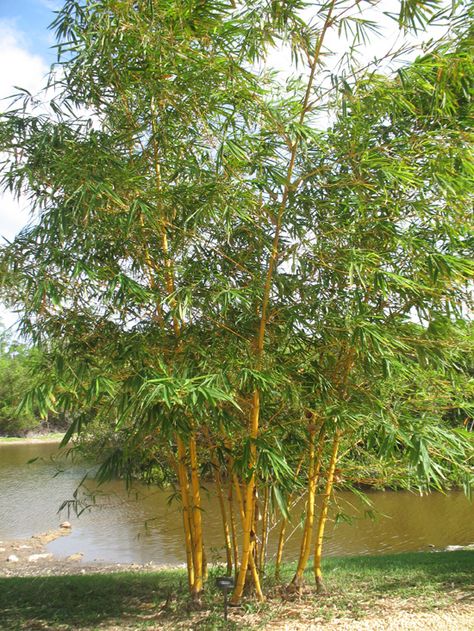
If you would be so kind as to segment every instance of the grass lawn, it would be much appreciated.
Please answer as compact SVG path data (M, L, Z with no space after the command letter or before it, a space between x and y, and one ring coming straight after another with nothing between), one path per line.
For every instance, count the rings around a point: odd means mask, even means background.
M142 629L200 629L204 630L272 628L272 621L298 619L304 609L304 619L321 623L339 614L360 620L375 606L386 599L407 599L420 610L425 611L449 606L461 594L471 602L474 596L474 551L459 551L447 553L422 553L326 559L324 566L326 593L317 596L311 588L301 597L288 596L282 587L291 576L292 565L283 567L282 583L278 585L269 576L264 583L268 601L260 607L250 601L231 611L227 625L222 621L222 597L213 587L215 574L223 572L215 568L211 569L208 588L199 609L189 603L186 592L186 576L184 571L166 570L153 573L123 573L62 576L0 578L0 629L7 631L40 629L50 631ZM308 572L308 584L313 583Z

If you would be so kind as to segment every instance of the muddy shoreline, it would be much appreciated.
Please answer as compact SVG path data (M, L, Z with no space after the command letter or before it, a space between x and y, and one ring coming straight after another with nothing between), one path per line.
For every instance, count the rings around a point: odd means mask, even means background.
M61 537L68 536L73 529L69 526L63 527L59 526L57 529L34 535L27 539L0 540L0 576L6 577L60 575L122 572L155 572L170 569L184 569L186 564L157 564L150 562L145 564L133 563L108 563L99 561L86 563L82 561L83 553L79 550L65 557L59 557L48 551L46 547L49 543ZM463 550L474 550L474 544L463 546L452 545L441 551L452 552Z
M26 539L4 540L0 542L0 576L6 577L37 576L52 576L78 574L90 574L118 572L155 572L161 570L184 567L184 565L158 565L154 564L87 562L82 561L82 554L80 550L64 558L56 556L46 549L47 544L59 538L70 534L71 528L60 528L38 534Z

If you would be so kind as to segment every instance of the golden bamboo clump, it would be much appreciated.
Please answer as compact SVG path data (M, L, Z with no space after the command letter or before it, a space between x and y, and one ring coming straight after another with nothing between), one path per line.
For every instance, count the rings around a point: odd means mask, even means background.
M302 590L311 553L316 589L323 589L321 561L331 502L338 487L355 488L368 479L383 485L389 470L398 484L441 487L448 479L470 486L468 441L446 417L464 409L458 393L467 388L472 337L465 314L474 272L466 238L473 198L471 105L465 83L473 67L472 9L462 1L452 9L449 34L409 65L399 65L405 47L387 46L386 54L364 65L354 53L384 28L384 9L347 0L332 0L304 7L300 1L235 3L140 0L134 2L67 0L52 25L58 38L60 72L50 74L49 116L27 92L0 117L3 185L18 196L29 193L35 220L0 251L1 296L21 314L21 329L42 352L35 385L25 403L44 415L62 410L73 419L66 438L101 442L99 478L146 476L161 484L178 486L190 596L198 602L206 585L207 569L202 490L210 478L219 504L226 572L235 576L234 606L250 595L262 602L271 560L278 580L283 576L284 546L293 529L301 540L289 591ZM400 2L399 27L406 32L419 30L447 15L432 16L423 2ZM282 42L291 54L293 75L287 80L266 69L269 53ZM380 12L380 24L365 12ZM278 533L273 557L273 530Z

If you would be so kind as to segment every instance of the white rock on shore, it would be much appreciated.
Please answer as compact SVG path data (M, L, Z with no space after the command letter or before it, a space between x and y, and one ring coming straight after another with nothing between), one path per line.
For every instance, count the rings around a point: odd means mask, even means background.
M39 553L37 554L33 554L28 556L27 560L30 562L35 562L41 559L53 558L51 557L54 556L50 553Z
M467 545L448 545L445 549L445 551L451 552L456 551L463 551L474 550L474 544L469 544Z
M79 553L74 553L67 557L66 560L69 561L78 561L82 560L83 556L84 556L82 552L77 552Z

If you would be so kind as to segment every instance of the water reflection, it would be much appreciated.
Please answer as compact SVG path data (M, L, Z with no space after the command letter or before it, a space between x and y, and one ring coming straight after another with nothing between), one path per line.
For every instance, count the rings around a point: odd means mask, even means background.
M83 551L85 560L102 560L112 562L125 562L174 564L184 562L180 511L177 502L167 503L171 492L137 485L129 496L122 482L114 481L104 486L97 498L97 506L77 517L71 515L72 533L51 543L49 549L60 556ZM452 544L464 545L474 542L473 505L459 491L446 494L434 493L423 497L406 492L372 492L370 497L379 516L375 521L363 518L366 507L359 499L347 493L338 494L338 509L355 517L353 524L331 522L327 530L325 550L328 555L366 554L426 550L430 545L440 549ZM57 511L63 501L70 498L88 468L83 464L69 465L57 476L58 466L50 457L57 455L57 446L50 444L19 445L9 444L0 446L0 539L21 538L56 527L67 515L58 516ZM218 505L211 484L203 499L203 516L210 560L216 557L222 545ZM295 557L299 548L298 531L288 543L285 554L288 559ZM294 528L299 522L303 506L301 502L292 512ZM274 527L270 539L270 554L274 549L278 531ZM41 459L31 464L26 463L35 456Z

